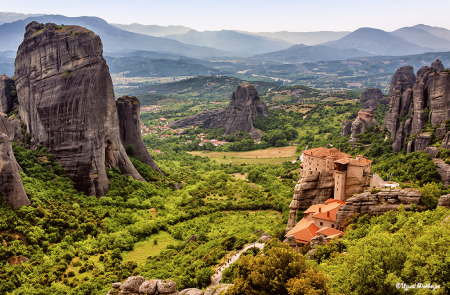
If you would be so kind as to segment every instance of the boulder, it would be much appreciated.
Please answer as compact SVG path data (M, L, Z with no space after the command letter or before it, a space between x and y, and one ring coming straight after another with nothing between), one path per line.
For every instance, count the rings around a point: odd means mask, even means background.
M116 289L120 288L122 284L119 282L114 282L116 283L112 283L112 288Z
M154 294L157 289L157 282L158 284L159 280L146 280L140 285L139 289L139 293L144 294Z
M341 132L341 136L344 137L350 134L351 134L351 132L352 122L347 120L346 120L342 122Z
M191 236L188 240L187 239L185 243L188 244L186 243L192 242L196 242L198 238L198 235L195 235Z
M138 293L141 285L147 280L144 277L140 276L133 276L128 278L127 278L124 283L120 286L120 288L122 291L126 291L134 293Z
M207 289L204 294L205 295L221 295L225 293L227 289L234 285L232 284L220 284L220 285L207 288Z
M424 152L429 154L432 158L435 158L436 154L439 152L440 148L432 147L427 147L424 151Z
M19 174L19 166L14 156L10 139L8 135L0 133L0 192L7 203L15 210L23 206L32 205L26 194L24 188L22 181Z
M183 295L204 295L204 292L202 290L194 288L191 288L183 290L178 294Z
M158 281L157 284L157 289L159 294L172 294L177 291L177 287L175 282L171 280L166 280L162 281Z
M4 113L6 114L10 112L13 106L13 101L11 95L11 80L5 75L0 75L0 113Z
M243 84L238 86L231 96L229 105L224 109L208 111L185 118L177 121L169 122L167 126L171 127L175 126L180 127L185 127L193 125L199 125L208 128L225 128L225 135L233 134L237 131L246 131L254 138L258 138L262 135L253 127L253 121L259 117L269 117L269 113L267 107L263 101L259 98L258 93L255 87L249 84Z
M112 82L106 62L102 55L103 49L100 37L85 28L74 26L59 27L48 22L42 30L39 23L33 21L27 25L23 42L19 47L15 61L15 80L19 103L19 114L27 128L27 132L34 135L34 146L41 144L49 149L55 156L57 162L62 165L73 182L76 189L92 196L102 197L109 190L109 181L104 168L118 167L125 176L132 176L135 180L145 181L136 170L129 159L121 142L120 135L119 121Z
M383 99L383 95L382 91L378 88L374 87L376 88L369 88L362 92L361 96L359 101L365 109L372 108L376 111L378 104L377 102L381 102Z
M258 240L259 241L263 242L264 243L270 241L273 237L270 235L266 233L262 233L264 234L261 234Z
M125 148L132 144L135 149L133 156L141 158L142 163L149 165L152 169L162 175L163 174L149 153L141 137L140 108L140 101L135 97L124 96L117 99L116 102L119 120L121 142Z
M445 68L441 61L441 60L437 59L435 63L434 61L431 66L434 69L438 72L441 72L445 70Z
M442 206L445 207L450 208L450 194L446 195L444 195L439 198L438 206Z

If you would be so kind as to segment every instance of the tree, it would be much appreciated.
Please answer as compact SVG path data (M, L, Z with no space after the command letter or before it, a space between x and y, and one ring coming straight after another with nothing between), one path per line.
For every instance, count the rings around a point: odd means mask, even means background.
M304 256L298 253L287 245L274 239L271 243L266 245L265 256L259 255L255 257L248 255L241 257L238 265L237 278L234 282L234 286L230 288L227 294L236 295L275 295L330 294L326 285L327 281L323 274L307 268Z

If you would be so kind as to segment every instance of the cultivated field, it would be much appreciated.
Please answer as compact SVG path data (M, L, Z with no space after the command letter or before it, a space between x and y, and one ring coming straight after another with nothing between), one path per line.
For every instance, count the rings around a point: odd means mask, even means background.
M297 146L287 146L289 147L272 148L261 150L252 151L244 152L212 152L206 153L201 151L187 152L193 155L196 155L204 157L209 157L215 159L220 163L244 164L280 164L285 161L293 161L297 156L295 153Z

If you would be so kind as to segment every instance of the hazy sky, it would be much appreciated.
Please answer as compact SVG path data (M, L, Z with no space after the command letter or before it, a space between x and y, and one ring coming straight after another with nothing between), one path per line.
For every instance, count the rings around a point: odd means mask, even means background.
M350 31L362 27L372 27L390 31L406 26L410 26L421 23L429 25L450 28L450 19L447 14L450 10L450 0L442 0L427 1L421 0L298 0L121 0L79 0L75 1L47 0L1 0L8 2L0 8L3 11L26 13L60 14L68 16L98 16L111 23L129 24L134 22L143 24L170 25L183 25L199 30L216 30L227 29L253 31L318 31L322 30L343 31Z

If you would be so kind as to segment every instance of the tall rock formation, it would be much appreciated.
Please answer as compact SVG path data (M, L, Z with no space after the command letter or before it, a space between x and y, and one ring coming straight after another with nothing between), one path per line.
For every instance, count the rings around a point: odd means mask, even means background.
M438 59L431 67L423 67L418 71L416 79L411 66L401 68L397 71L392 80L389 93L391 97L390 109L385 118L384 126L390 132L393 143L393 150L396 152L411 146L410 151L414 151L413 147L417 146L414 142L406 143L407 138L412 135L419 135L428 121L434 126L441 124L444 121L450 119L450 73L447 71L443 71L444 67ZM422 150L427 147L420 143L419 150Z
M363 110L360 110L356 119L352 122L348 121L344 121L341 130L341 136L344 137L351 133L351 142L357 142L357 136L367 130L369 127L378 125L376 121L373 117L374 110L371 108Z
M0 75L0 113L4 113L6 114L10 112L13 106L13 101L11 95L11 85L10 78L9 78L5 75Z
M58 26L49 23L43 27L36 21L27 25L24 40L19 47L15 63L15 79L19 103L19 113L27 128L27 132L33 135L36 143L44 145L55 155L57 162L63 166L74 183L75 188L89 195L103 196L109 188L109 182L104 168L118 167L122 173L138 180L145 181L136 170L130 161L121 142L118 115L109 69L102 55L103 50L100 38L92 32L84 28L76 26Z
M251 134L255 138L262 136L253 126L253 121L259 117L268 117L269 113L267 107L263 101L259 98L258 93L255 87L249 84L243 84L238 86L231 96L230 103L225 109L212 110L204 112L176 121L170 122L167 126L187 127L193 125L200 125L206 128L225 128L225 135L233 134L237 131L245 131Z
M141 157L142 162L150 166L155 171L163 175L163 174L147 150L142 140L140 126L140 101L135 97L123 96L116 100L116 104L118 112L120 128L120 136L122 144L125 148L129 145L133 145L135 149L134 154L135 157Z
M350 134L351 134L352 121L346 120L342 122L341 132L341 136L344 137Z
M11 140L14 135L13 129L8 120L5 114L0 114L0 193L2 193L5 200L14 210L22 206L26 206L31 204L25 192L19 173L20 168L16 160L12 149Z
M362 92L359 102L361 103L363 108L367 109L371 108L375 110L376 110L378 106L378 102L382 104L388 104L388 102L384 97L382 91L378 88L374 87L376 88L369 88Z

